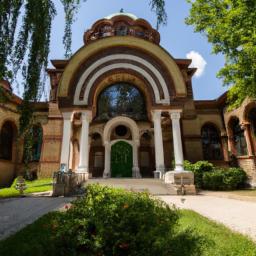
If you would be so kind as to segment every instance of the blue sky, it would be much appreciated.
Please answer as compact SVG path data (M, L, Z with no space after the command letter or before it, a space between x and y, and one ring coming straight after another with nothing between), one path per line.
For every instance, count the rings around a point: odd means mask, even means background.
M199 53L205 61L207 63L202 74L198 77L193 78L194 99L214 99L220 96L227 89L222 86L222 81L216 78L216 73L224 65L224 57L221 55L216 56L211 54L211 46L207 41L206 37L198 33L193 33L193 27L186 25L184 21L189 12L189 4L184 0L166 0L166 8L168 16L168 22L167 26L161 27L159 31L161 35L161 45L175 58L185 58L191 51ZM131 12L138 17L143 18L150 22L154 28L156 25L156 16L150 9L148 0L88 0L82 4L76 16L76 19L72 27L73 36L72 37L72 53L76 52L83 44L83 35L86 30L91 27L94 22L113 13L119 12L122 7L125 12ZM63 8L59 0L53 0L56 4L58 14L54 20L52 30L51 47L49 59L62 59L64 55L64 49L62 43L62 39L64 31L64 15ZM200 66L203 60L196 58ZM192 56L199 56L192 53ZM48 67L51 67L50 62Z

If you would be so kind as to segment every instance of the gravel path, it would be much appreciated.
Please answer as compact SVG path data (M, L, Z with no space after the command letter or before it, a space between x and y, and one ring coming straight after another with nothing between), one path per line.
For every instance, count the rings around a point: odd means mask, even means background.
M191 209L210 219L214 220L223 224L234 230L249 236L256 242L256 202L244 201L207 195L199 195L195 196L186 196L182 197L178 196L157 196L169 204L174 204L179 208ZM29 197L23 198L4 199L0 200L0 239L3 239L16 232L48 212L60 209L67 203L68 203L75 198L66 198L60 197L56 198L50 197ZM181 203L181 198L185 198L185 202Z
M223 198L205 195L199 195L195 196L184 196L186 202L182 203L180 196L160 196L158 197L170 204L175 204L179 208L186 209L190 209L195 211L208 218L216 221L225 225L235 231L239 232L248 236L256 242L256 202L249 202L226 198Z
M50 197L29 197L27 198L0 199L0 240L5 238L21 229L27 225L30 224L43 215L51 211L57 210L63 207L64 205L72 200L72 198L66 198L60 197L56 198Z

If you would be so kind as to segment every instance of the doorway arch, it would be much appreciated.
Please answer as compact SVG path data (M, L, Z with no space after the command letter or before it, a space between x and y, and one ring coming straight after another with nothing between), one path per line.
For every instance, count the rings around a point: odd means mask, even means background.
M119 116L114 118L107 122L104 128L103 137L104 144L105 148L105 156L104 171L103 176L104 178L108 178L112 176L111 173L111 151L112 145L120 141L126 142L132 146L132 177L136 178L140 178L141 176L140 171L138 165L138 149L140 141L139 138L139 129L135 121L130 118L121 116ZM120 139L111 141L111 134L113 130L114 129L118 126L121 126L119 125L123 125L129 128L131 132L131 140L126 140Z

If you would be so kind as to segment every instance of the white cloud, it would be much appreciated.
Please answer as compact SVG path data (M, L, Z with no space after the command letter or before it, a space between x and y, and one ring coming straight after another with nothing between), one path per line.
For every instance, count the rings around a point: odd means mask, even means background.
M190 52L186 54L186 58L191 59L192 59L192 63L191 63L190 67L194 67L198 69L197 70L195 74L195 77L199 78L200 77L203 75L205 68L207 64L207 63L200 53L199 53L195 51L190 51Z

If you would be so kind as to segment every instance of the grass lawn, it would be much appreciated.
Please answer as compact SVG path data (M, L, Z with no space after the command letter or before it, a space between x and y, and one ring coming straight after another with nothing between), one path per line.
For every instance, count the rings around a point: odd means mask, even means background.
M256 243L253 242L248 238L238 233L233 232L229 229L222 225L208 219L202 216L195 212L188 210L182 210L181 213L180 224L180 228L184 229L188 227L193 228L195 231L197 233L204 238L206 242L203 245L203 252L202 256L249 256L256 256Z
M256 189L250 189L246 190L238 190L227 192L234 195L245 196L256 197Z
M42 192L52 190L52 178L46 178L44 179L40 179L33 181L26 181L27 187L27 188L24 192L24 194L26 194L38 192ZM19 196L19 191L18 191L14 188L16 187L12 185L12 186L8 188L4 188L0 189L0 198L4 198L13 197Z
M203 238L203 250L200 254L200 256L256 256L256 245L245 236L232 232L227 228L207 219L192 211L186 210L182 210L181 212L180 224L179 229L182 230L190 227ZM54 212L44 216L32 224L28 226L16 234L3 241L0 241L0 255L17 256L29 256L58 255L58 249L51 235L54 225L51 220L60 213ZM182 244L178 245L182 247ZM185 256L189 255L181 255Z

